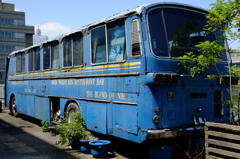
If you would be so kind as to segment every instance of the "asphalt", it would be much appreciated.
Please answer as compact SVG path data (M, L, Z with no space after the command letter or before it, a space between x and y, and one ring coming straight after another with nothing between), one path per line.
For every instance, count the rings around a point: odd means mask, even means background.
M93 159L93 156L90 154L84 154L79 151L81 150L74 150L69 146L64 148L57 144L56 144L60 137L50 132L42 132L41 126L39 125L39 121L33 118L21 115L18 117L12 116L9 112L9 110L4 107L0 113L0 158L3 159L33 159L31 158L38 159ZM122 159L126 159L126 157L113 155L115 154L110 152L105 158Z
M16 117L10 114L8 109L2 106L2 112L0 112L0 159L93 159L94 157L90 154L85 154L78 150L74 150L69 146L64 148L57 144L59 137L54 134L50 132L42 132L41 121L35 119L24 115L20 115ZM110 138L111 142L108 154L105 158L114 159L148 159L148 153L145 147L141 147L139 144L135 144L131 142L122 139ZM102 139L109 139L104 136L96 136Z

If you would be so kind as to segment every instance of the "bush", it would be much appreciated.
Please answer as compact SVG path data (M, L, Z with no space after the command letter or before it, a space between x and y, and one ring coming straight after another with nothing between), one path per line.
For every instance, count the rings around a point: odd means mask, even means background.
M90 133L90 132L86 130L85 123L82 118L80 112L76 112L74 113L68 114L71 115L71 122L67 122L69 121L65 118L63 119L63 123L56 126L54 133L55 131L55 133L60 135L60 138L59 143L63 146L65 146L69 144L69 142L76 140L85 139L92 135Z

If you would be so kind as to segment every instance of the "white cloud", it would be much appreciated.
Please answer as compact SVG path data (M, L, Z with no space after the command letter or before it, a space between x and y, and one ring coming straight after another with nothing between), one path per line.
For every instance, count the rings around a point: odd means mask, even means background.
M68 27L60 24L61 23L55 22L49 22L47 23L46 23L42 25L35 25L35 30L39 28L41 31L41 35L48 36L49 40L50 39L54 38L60 35L71 31L72 30Z
M19 9L15 8L15 11L22 11Z

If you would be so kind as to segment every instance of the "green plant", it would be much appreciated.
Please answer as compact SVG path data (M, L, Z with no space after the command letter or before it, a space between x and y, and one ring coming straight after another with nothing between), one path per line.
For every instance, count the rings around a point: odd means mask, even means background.
M48 125L49 126L48 122L44 120L41 121L42 127L42 131L45 132L49 131Z
M211 42L207 41L199 43L195 47L199 47L199 54L195 55L192 53L187 53L180 58L184 59L179 63L182 65L189 71L192 77L208 69L216 69L218 73L217 75L212 75L207 78L211 80L216 78L214 76L221 76L223 72L219 72L216 63L221 60L220 58L223 53L228 57L231 50L225 42L227 40L233 41L239 39L240 35L239 29L240 25L240 18L239 14L240 10L240 5L239 0L216 0L216 3L212 4L211 3L212 9L208 10L208 14L206 16L207 20L207 24L205 26L205 30L209 33L217 31L221 37L222 41L215 41ZM225 101L225 103L223 103L233 109L231 117L232 117L232 121L235 125L234 115L234 111L239 114L239 107L235 107L232 98L232 89L230 85L229 90L226 86L226 88L229 94L229 101ZM238 71L236 67L228 63L227 67L229 71L229 75L235 78L239 77L238 76ZM229 83L231 86L231 77Z
M90 132L86 130L85 125L85 123L81 116L81 114L80 112L70 113L71 117L71 122L70 122L65 118L63 119L63 123L56 126L54 133L55 131L55 133L60 135L60 139L59 142L62 146L66 146L70 142L75 140L86 139L90 136L91 136Z

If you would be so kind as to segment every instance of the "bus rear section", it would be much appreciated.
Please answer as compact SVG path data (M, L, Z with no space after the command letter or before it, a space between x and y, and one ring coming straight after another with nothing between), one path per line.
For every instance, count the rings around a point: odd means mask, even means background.
M140 93L139 122L140 131L148 131L147 139L154 139L173 138L183 136L203 135L204 125L206 121L215 122L228 122L230 119L228 106L224 106L222 103L228 99L228 91L229 85L224 85L222 79L229 79L229 75L226 66L228 66L228 61L226 53L222 53L219 61L216 67L211 67L192 77L189 71L179 63L183 60L180 58L190 52L196 56L200 53L196 45L201 42L208 41L212 42L216 40L223 44L218 31L208 34L204 28L206 24L206 12L200 9L187 6L175 5L167 5L149 8L146 12L146 19L147 23L146 29L148 33L148 41L143 41L149 44L149 48L145 47L146 61L146 85L142 85L140 91L145 93ZM213 80L206 79L211 75L215 75L217 77Z

